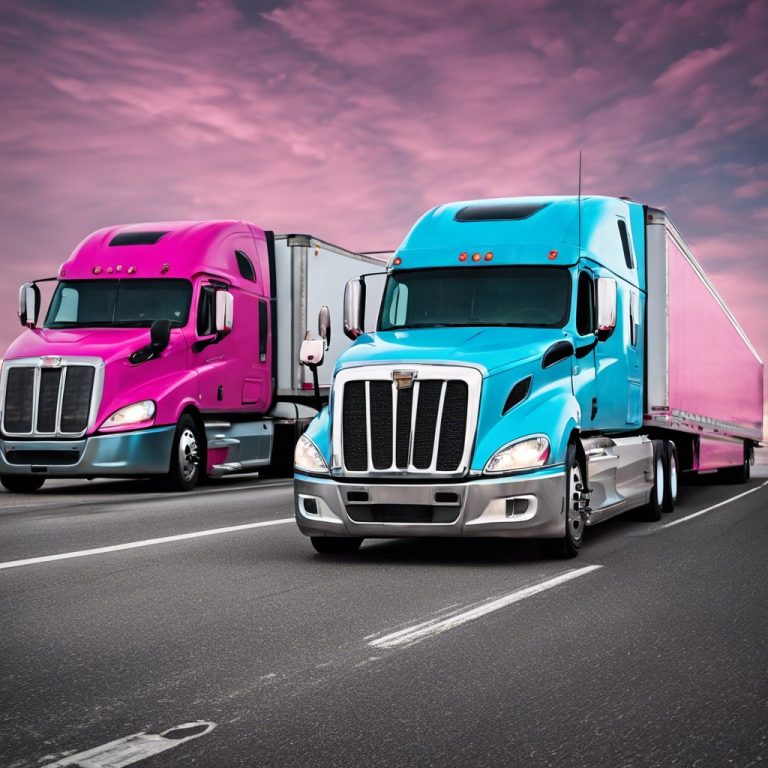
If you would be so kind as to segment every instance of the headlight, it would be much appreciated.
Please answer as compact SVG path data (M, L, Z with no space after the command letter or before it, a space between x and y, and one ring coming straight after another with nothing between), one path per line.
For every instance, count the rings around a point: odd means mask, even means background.
M154 402L150 400L145 400L125 407L120 409L111 415L102 425L103 428L119 427L124 425L149 421L154 417L156 408Z
M503 473L518 470L534 468L544 465L549 457L550 447L548 439L542 435L523 439L507 445L496 452L486 465L484 472L489 474L496 473Z
M319 450L311 440L304 435L301 435L295 449L294 458L294 468L299 471L304 471L317 474L318 473L328 474L329 470L325 461Z

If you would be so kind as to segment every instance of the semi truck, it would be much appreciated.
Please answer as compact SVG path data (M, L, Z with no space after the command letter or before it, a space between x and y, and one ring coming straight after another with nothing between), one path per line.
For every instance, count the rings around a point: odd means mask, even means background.
M203 478L271 467L282 458L290 471L295 440L308 419L327 398L329 373L322 369L315 384L309 367L298 364L299 349L310 321L323 317L323 354L333 361L347 341L339 332L331 340L330 317L340 319L343 284L382 263L306 234L276 235L247 221L160 222L107 227L85 237L54 277L24 284L20 289L19 316L24 332L13 342L4 357L0 379L0 481L9 491L30 492L39 489L47 478L158 477L169 490L190 490ZM41 289L54 287L44 321L40 325Z
M296 446L294 494L297 525L320 553L354 552L365 538L460 536L471 537L536 537L552 556L575 557L588 527L630 510L655 521L675 507L681 473L717 471L731 481L747 481L754 448L762 437L763 363L665 211L623 198L578 195L462 201L436 207L420 218L391 259L375 330L364 321L365 276L350 281L345 292L345 332L356 341L336 360L330 404L314 418ZM727 386L718 382L727 371Z

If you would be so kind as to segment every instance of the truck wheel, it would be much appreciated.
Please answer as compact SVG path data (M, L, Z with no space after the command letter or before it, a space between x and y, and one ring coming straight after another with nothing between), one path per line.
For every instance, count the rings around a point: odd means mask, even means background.
M316 551L321 554L334 554L341 555L354 553L359 549L363 541L362 537L316 537L312 536L311 542Z
M663 440L652 439L654 480L650 500L643 510L643 519L650 522L660 520L666 503L668 456Z
M540 543L545 554L549 557L564 559L575 557L582 543L585 525L582 510L582 498L581 493L586 481L582 467L576 456L576 448L575 444L570 444L567 450L565 466L566 470L565 498L566 504L565 535L558 539L542 539Z
M201 448L199 428L192 417L188 414L183 414L177 425L172 446L169 472L163 479L163 487L169 491L190 491L197 485L201 474Z
M663 511L670 514L674 509L677 502L679 482L679 467L677 450L675 445L671 440L666 443L667 464L666 468Z
M0 476L0 482L8 491L16 493L31 493L37 491L43 486L45 479L37 476L14 475Z

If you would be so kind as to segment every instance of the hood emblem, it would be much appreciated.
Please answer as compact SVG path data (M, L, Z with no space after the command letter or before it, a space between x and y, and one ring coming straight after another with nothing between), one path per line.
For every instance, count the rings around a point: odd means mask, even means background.
M392 378L395 383L396 388L398 390L411 388L418 375L416 371L408 370L396 370L392 372Z
M52 368L61 366L62 362L62 358L53 356L45 356L40 358L40 363L42 367Z

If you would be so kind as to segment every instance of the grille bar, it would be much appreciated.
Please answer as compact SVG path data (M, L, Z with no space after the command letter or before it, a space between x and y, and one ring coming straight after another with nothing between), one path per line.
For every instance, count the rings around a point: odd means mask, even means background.
M469 454L476 425L482 374L473 369L444 367L439 370L414 374L412 386L399 389L393 375L384 376L390 369L378 370L371 376L373 368L355 369L345 375L339 374L336 381L337 395L341 400L334 423L334 467L343 474L358 475L368 474L401 476L409 474L428 474L462 476L468 470Z

